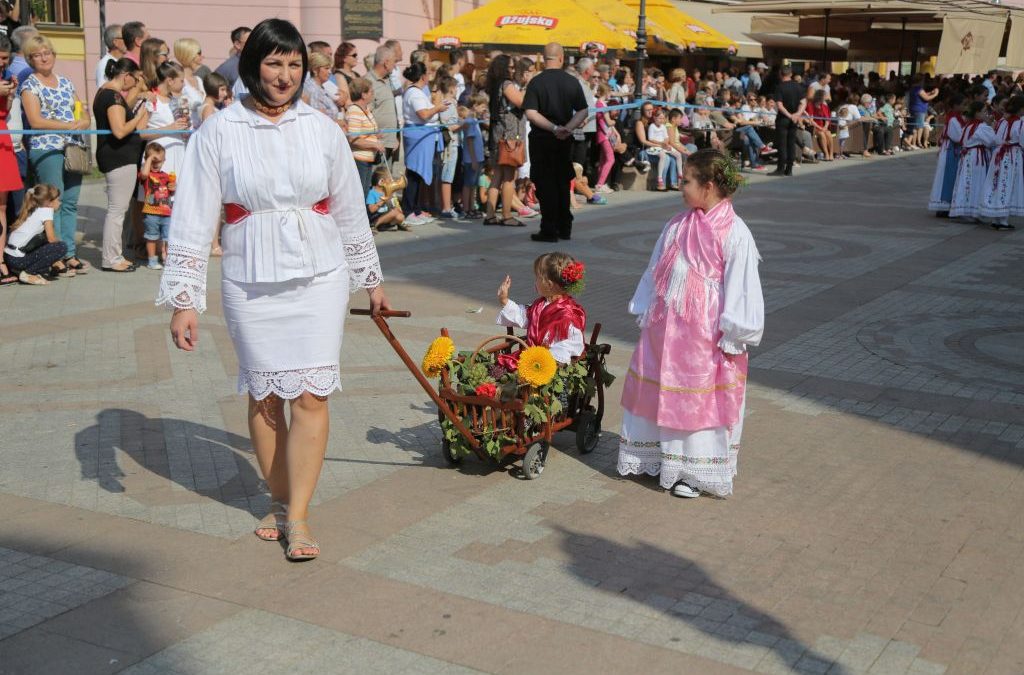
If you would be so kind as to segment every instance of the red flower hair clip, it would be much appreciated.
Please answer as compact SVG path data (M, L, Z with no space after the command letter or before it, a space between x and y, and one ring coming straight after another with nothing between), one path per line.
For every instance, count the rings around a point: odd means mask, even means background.
M574 296L578 295L584 290L585 284L585 265L581 262L575 261L568 264L561 270L560 275L563 287L567 293Z

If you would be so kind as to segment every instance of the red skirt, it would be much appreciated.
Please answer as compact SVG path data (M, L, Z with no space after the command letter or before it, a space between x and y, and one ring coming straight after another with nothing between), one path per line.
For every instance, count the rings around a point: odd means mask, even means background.
M23 185L13 147L12 138L9 134L0 134L0 192L8 192L23 189ZM0 118L0 131L6 131L7 127L5 119Z

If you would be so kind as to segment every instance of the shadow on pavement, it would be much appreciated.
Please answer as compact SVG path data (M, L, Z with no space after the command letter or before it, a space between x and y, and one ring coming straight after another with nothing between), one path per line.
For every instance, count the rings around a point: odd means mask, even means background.
M714 581L711 574L700 565L672 552L644 542L627 545L599 536L577 532L554 524L553 529L560 534L560 546L569 557L568 570L582 580L611 595L626 597L660 612L718 641L748 647L754 652L763 649L774 654L778 661L796 672L812 672L845 675L847 671L796 638L781 621L736 597L728 590ZM701 591L671 590L662 581L666 576L685 580L685 586ZM668 639L670 643L684 642L684 637L675 636Z
M245 455L251 446L249 439L218 429L186 420L153 418L129 409L104 409L96 415L96 424L76 432L74 444L82 478L95 481L109 493L124 493L140 503L153 506L195 499L170 488L169 482L176 483L195 495L209 498L255 515L250 506L251 497L263 495L265 490L256 470ZM117 450L129 457L123 467L118 463Z

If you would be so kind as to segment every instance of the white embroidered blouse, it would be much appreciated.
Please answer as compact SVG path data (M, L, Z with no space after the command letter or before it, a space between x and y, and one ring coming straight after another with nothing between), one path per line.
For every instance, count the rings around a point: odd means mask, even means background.
M239 222L222 226L222 277L241 283L277 282L316 276L347 266L351 290L376 287L383 281L379 260L363 202L361 186L348 143L337 123L300 101L275 124L237 102L210 117L190 139L178 181L170 228L168 252L156 304L205 311L208 255L220 220L223 203L236 203L251 213ZM326 214L312 208L327 198L330 208Z
M765 310L758 268L760 258L753 236L743 220L737 215L729 234L724 243L725 268L721 285L721 313L718 319L718 329L723 333L717 344L722 351L731 354L741 354L750 346L758 346L763 335ZM647 268L628 306L628 313L639 316L641 321L657 299L654 276L656 268L666 244L667 237L674 236L678 221L672 220L664 229L655 246Z

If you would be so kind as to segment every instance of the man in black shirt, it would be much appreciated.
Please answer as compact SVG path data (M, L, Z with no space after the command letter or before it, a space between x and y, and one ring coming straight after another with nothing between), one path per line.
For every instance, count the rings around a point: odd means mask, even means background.
M797 123L804 113L806 106L805 88L792 79L792 70L790 66L784 66L781 72L782 80L775 93L778 113L776 119L776 139L778 150L778 166L772 175L782 175L791 176L796 154L796 141Z
M540 232L530 236L535 241L555 243L561 239L570 239L573 219L570 209L570 183L575 174L571 163L572 132L586 121L588 114L587 102L578 80L563 70L564 50L559 43L549 43L544 50L545 69L531 80L525 92L523 107L530 122L529 148L531 167L531 179L535 185L541 212Z

